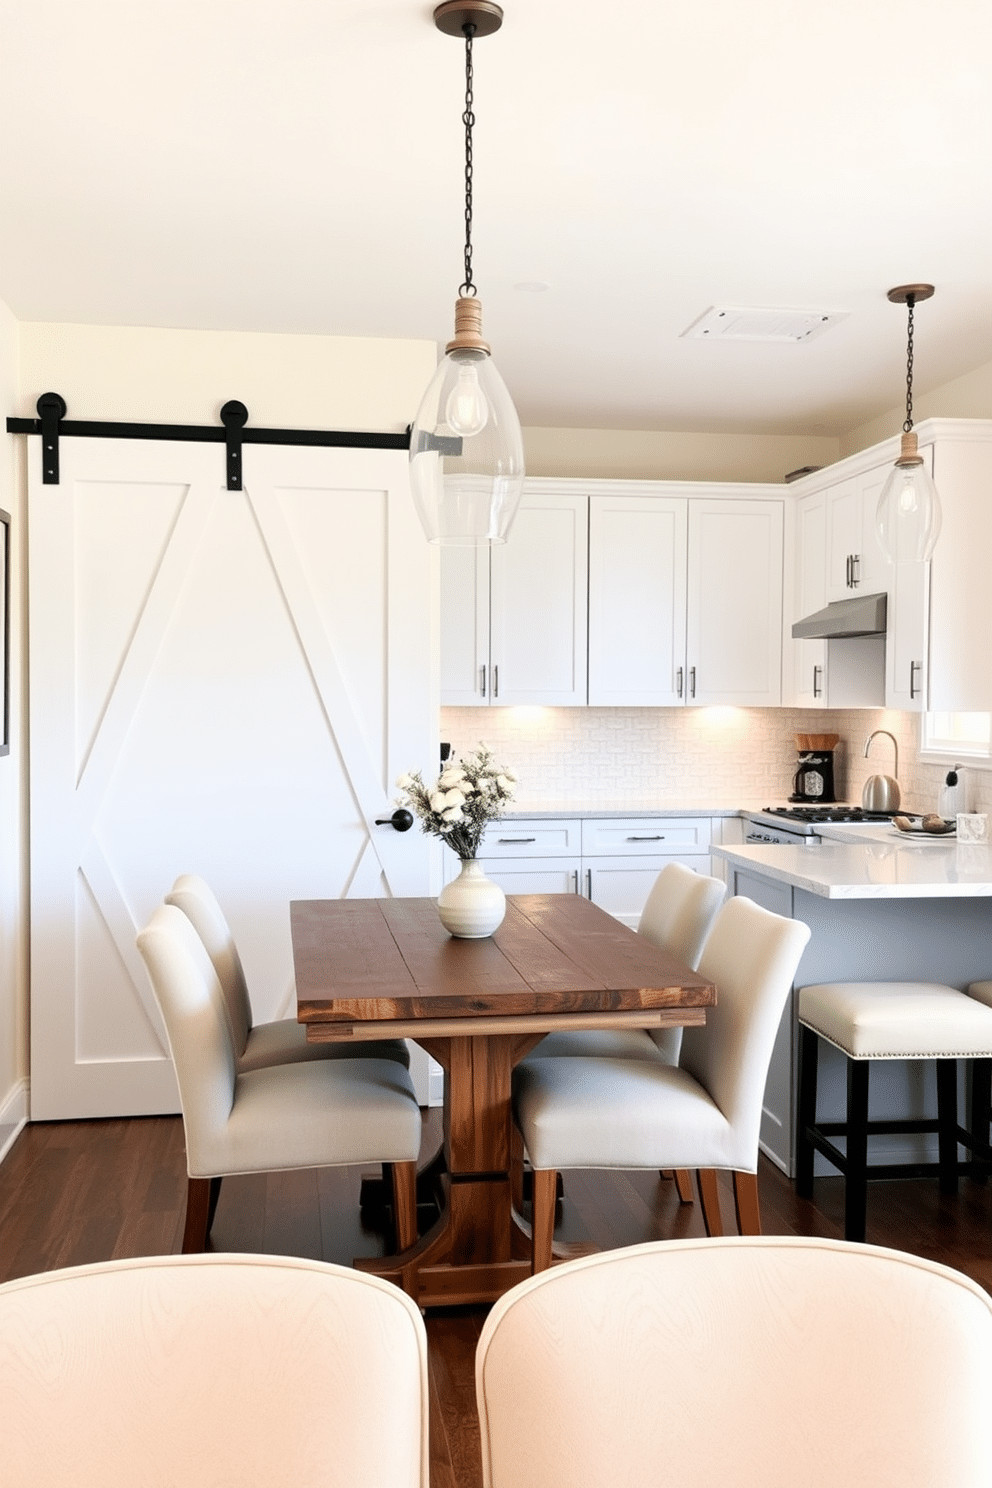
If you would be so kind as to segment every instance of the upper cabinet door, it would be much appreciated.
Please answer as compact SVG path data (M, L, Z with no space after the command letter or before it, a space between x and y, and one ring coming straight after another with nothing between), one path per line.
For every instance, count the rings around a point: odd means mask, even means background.
M796 550L797 554L794 620L802 619L822 609L826 603L826 528L827 506L825 494L821 492L804 498L796 506ZM793 687L794 705L798 707L826 707L826 681L827 641L820 639L805 640L791 640L794 675ZM791 637L791 625L785 634Z
M830 602L851 597L858 592L868 592L860 582L860 571L862 563L862 531L857 483L853 477L840 482L826 493L826 600Z
M781 502L758 500L708 500L689 503L687 648L688 702L699 705L776 706L781 704L781 682L783 511Z
M685 702L686 580L687 503L684 498L632 496L595 496L590 499L589 612L589 704L595 706L672 706Z
M507 543L491 549L490 664L489 700L492 704L563 706L585 705L587 698L587 610L588 498L585 494L534 493L525 491Z
M490 618L490 559L488 547L442 546L440 550L440 679L441 703L453 706L480 706L488 703L490 686L489 657Z

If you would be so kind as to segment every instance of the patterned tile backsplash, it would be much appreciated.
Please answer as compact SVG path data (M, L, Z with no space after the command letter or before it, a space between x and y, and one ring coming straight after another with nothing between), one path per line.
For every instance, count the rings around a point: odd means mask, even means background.
M651 801L754 805L780 803L789 796L796 767L795 734L834 732L841 737L835 753L836 799L860 804L862 787L869 774L895 774L892 741L882 737L873 741L869 759L864 758L865 741L875 729L889 729L899 744L898 774L904 808L915 812L935 811L948 766L920 762L918 715L882 710L823 711L783 709L689 708L656 709L588 708L442 708L441 738L450 742L456 754L467 752L483 738L520 777L518 805L630 802L639 806ZM969 810L992 812L992 771L966 771Z

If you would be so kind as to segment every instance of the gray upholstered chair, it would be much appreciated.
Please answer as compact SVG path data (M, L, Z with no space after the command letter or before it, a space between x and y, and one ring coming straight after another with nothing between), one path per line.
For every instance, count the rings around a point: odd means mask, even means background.
M251 1003L241 958L229 924L213 891L203 878L194 874L182 874L176 879L164 902L179 908L189 918L208 952L222 987L234 1038L240 1072L271 1065L323 1058L369 1058L392 1059L410 1068L409 1050L403 1039L307 1043L305 1027L293 1019L280 1019L260 1024L253 1023Z
M557 1173L569 1169L696 1168L707 1233L722 1233L716 1169L732 1172L739 1228L745 1233L760 1233L757 1179L758 1142L763 1093L774 1041L799 961L810 934L807 925L768 912L744 897L735 897L723 904L708 938L697 969L717 987L717 1006L707 1010L706 1026L686 1028L678 1067L657 1061L600 1057L530 1058L514 1072L513 1111L532 1170L534 1271L550 1266Z
M992 1480L992 1437L985 1412L992 1394L992 1301L981 1287L956 1271L910 1254L842 1242L792 1236L656 1242L575 1260L525 1281L497 1300L483 1324L475 1358L484 1488L601 1488L605 1483L658 1488L874 1488L985 1488Z
M347 1268L304 1259L220 1254L113 1261L33 1275L0 1286L0 1481L8 1488L123 1488L166 1483L201 1488L316 1484L339 1488L428 1488L428 1378L425 1329L418 1307L394 1285Z
M188 1186L183 1252L203 1250L223 1175L374 1162L390 1164L397 1249L403 1249L416 1239L416 1165L422 1134L422 1119L408 1070L392 1059L308 1060L240 1071L224 994L210 958L189 918L173 905L162 905L137 939L166 1028L178 1080L186 1143Z

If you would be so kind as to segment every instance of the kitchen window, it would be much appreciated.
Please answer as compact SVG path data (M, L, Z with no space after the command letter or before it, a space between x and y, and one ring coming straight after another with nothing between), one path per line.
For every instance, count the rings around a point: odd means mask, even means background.
M942 761L953 756L955 760L966 761L980 767L987 762L992 768L992 713L955 713L927 712L922 715L921 732L921 758Z

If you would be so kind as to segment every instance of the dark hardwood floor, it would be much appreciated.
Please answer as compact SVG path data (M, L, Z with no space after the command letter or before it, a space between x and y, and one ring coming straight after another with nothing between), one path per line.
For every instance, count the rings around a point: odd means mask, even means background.
M29 1125L0 1167L0 1281L38 1271L110 1258L177 1252L181 1241L186 1170L181 1119L176 1117ZM329 1169L225 1180L211 1237L213 1250L304 1255L346 1264L357 1256L383 1253L385 1234L359 1212L360 1170ZM869 1188L869 1240L917 1253L960 1269L992 1292L992 1185L964 1180L957 1198L941 1197L935 1181L874 1183ZM480 1488L481 1475L474 1389L474 1351L486 1309L464 1308L427 1314L431 1379L431 1488ZM699 1205L679 1206L674 1185L648 1173L576 1174L567 1176L560 1235L606 1247L702 1234ZM843 1195L840 1179L818 1179L814 1203L797 1200L790 1181L763 1159L759 1179L764 1232L841 1236ZM425 1124L425 1155L437 1146L440 1112L430 1111ZM730 1187L725 1190L725 1223L732 1225Z

